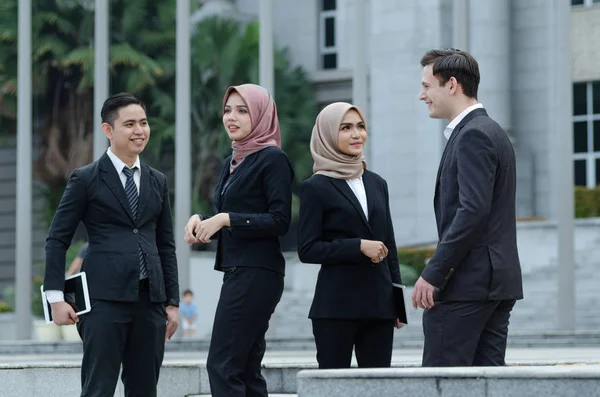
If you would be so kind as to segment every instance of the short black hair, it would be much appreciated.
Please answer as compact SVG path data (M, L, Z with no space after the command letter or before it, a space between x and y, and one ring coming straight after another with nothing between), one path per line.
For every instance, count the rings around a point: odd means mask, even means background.
M193 296L193 292L189 289L187 289L183 292L183 296L188 295L188 294L192 296Z
M445 85L451 77L455 77L457 81L462 87L464 94L468 97L477 99L478 87L480 80L480 74L478 64L474 57L470 53L453 48L447 49L434 49L429 51L422 57L420 62L422 67L433 64L433 75L437 78L441 85Z
M101 118L103 123L107 123L113 127L114 127L114 122L118 117L118 113L121 108L128 106L133 104L141 106L146 111L145 105L143 102L132 94L127 92L122 92L113 95L106 99L102 107L101 112Z

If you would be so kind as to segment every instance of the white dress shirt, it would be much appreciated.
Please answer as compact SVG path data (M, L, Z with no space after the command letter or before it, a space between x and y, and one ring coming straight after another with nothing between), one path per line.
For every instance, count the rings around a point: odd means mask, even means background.
M444 132L445 137L449 140L456 126L471 112L476 109L483 108L483 106L480 102L476 104L471 106L467 108L452 120L445 129Z
M362 177L358 177L360 178L345 180L357 198L362 208L366 218L368 221L368 213L367 200L366 193Z
M116 169L121 181L124 189L126 183L127 177L122 171L126 167L128 167L126 163L125 163L113 153L110 146L107 151L107 154ZM55 290L49 290L45 291L48 302L51 303L60 302L64 301L64 295L63 291ZM132 168L136 168L133 173L133 179L136 186L139 194L141 175L141 168L140 163L139 156L137 156Z

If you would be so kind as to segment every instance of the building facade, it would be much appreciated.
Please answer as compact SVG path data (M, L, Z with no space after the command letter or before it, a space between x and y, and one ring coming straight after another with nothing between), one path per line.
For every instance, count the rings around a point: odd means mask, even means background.
M369 127L368 166L388 181L398 245L430 243L437 240L432 203L438 163L445 144L442 132L447 121L429 119L426 106L417 99L420 88L420 58L429 48L452 47L466 48L479 60L481 74L479 98L491 116L502 125L511 137L517 154L518 176L517 217L537 217L553 219L556 209L553 199L553 172L559 141L553 130L558 118L573 118L573 131L559 131L560 134L573 134L573 162L575 183L592 187L600 182L600 67L600 0L573 0L571 10L571 61L573 101L568 97L558 102L551 100L564 80L557 77L556 59L561 56L556 44L556 24L560 22L560 7L570 0L366 0L366 14L356 17L357 0L275 0L275 45L288 47L293 61L310 72L318 101L322 106L333 101L352 101L352 70L357 37L354 33L357 23L365 24L368 61L368 105L366 111ZM258 16L259 0L235 0L235 5L241 14ZM460 2L465 14L456 16Z
M518 176L517 208L519 217L555 218L557 205L554 201L556 154L560 143L554 127L567 117L573 128L558 132L572 136L574 184L591 187L600 183L600 34L600 0L571 0L570 45L572 99L567 95L563 101L552 100L565 79L558 78L556 61L562 54L557 52L556 35L560 6L566 6L569 0L272 0L275 43L281 47L288 47L292 62L305 68L311 77L317 101L321 107L333 101L353 101L353 73L357 44L356 24L364 27L366 44L367 82L367 106L362 106L366 115L370 135L367 151L368 166L388 181L397 242L399 246L431 243L437 240L432 200L438 164L445 142L442 132L446 121L429 119L426 106L418 100L421 74L420 58L427 49L453 46L466 49L478 59L482 75L479 98L489 112L510 134L517 154ZM0 167L1 202L0 215L0 287L14 281L15 247L15 150L12 142L1 150ZM201 13L233 15L243 21L258 19L259 0L203 0ZM44 229L37 220L34 226L33 261L43 261ZM364 13L357 15L357 1L365 1ZM35 200L36 220L42 210L40 202Z

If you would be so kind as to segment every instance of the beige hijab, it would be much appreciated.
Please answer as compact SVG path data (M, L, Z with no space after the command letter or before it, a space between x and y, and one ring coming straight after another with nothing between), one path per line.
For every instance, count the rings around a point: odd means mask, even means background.
M366 125L365 117L362 112L358 107L348 103L342 102L336 102L327 106L321 111L317 117L312 133L310 145L311 153L314 161L313 170L314 174L320 174L339 179L355 179L361 177L367 166L366 160L363 155L357 156L351 156L340 151L338 143L338 134L341 123L347 112L352 109L357 111L365 124Z

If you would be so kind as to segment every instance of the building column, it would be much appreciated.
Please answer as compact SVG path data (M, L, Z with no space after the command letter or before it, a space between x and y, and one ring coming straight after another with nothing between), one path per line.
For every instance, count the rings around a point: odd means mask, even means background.
M364 113L368 126L369 115L367 87L368 87L368 50L367 41L369 36L366 28L367 24L367 11L366 0L356 0L355 11L355 21L354 26L355 36L354 40L355 46L355 56L353 68L352 83L352 98L353 104L359 107ZM367 145L365 155L368 160L371 154L370 145Z
M549 40L548 64L554 66L549 68L551 89L548 99L553 120L549 123L550 147L550 173L552 181L552 196L557 225L558 268L557 277L557 314L558 326L560 330L568 331L576 329L575 307L575 272L573 220L574 216L573 169L573 136L572 113L571 40L571 3L563 0L553 0L545 7Z
M468 6L469 0L454 0L452 4L452 46L457 49L468 52L469 44L469 8Z
M18 6L18 35L17 130L17 166L16 229L16 242L15 253L16 275L16 339L26 340L31 339L32 320L31 313L32 273L32 60L31 56L32 48L32 34L31 30L32 10L31 0L20 0Z
M259 11L259 84L270 92L273 97L275 96L274 75L274 55L273 32L273 0L260 0Z
M97 0L95 3L94 50L94 125L93 152L94 161L100 158L108 148L108 140L101 129L102 120L100 115L103 103L109 97L109 48L110 42L109 19L109 0Z
M481 82L479 87L478 98L483 104L492 118L499 123L513 140L513 127L511 113L511 28L511 2L507 0L470 0L469 7L469 52L478 60L481 76Z
M191 214L191 147L191 124L190 120L191 110L191 82L190 71L191 67L190 46L190 0L177 0L176 7L176 107L175 172L175 240L179 274L179 284L181 292L189 287L190 281L190 246L184 242L184 228Z

